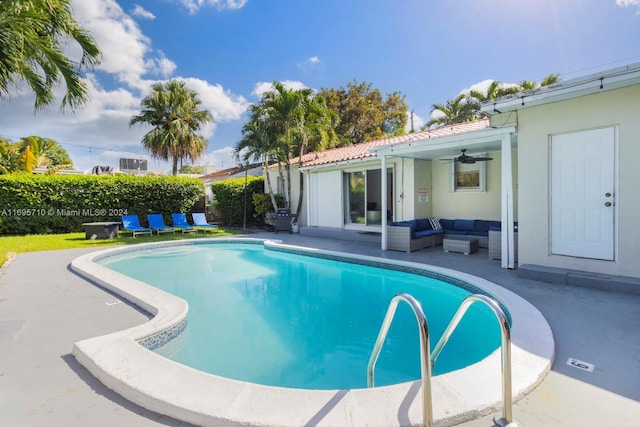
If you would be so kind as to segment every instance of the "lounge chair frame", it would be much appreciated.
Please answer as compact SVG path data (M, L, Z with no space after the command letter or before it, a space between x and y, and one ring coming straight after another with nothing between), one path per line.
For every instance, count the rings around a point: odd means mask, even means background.
M132 232L134 238L140 234L148 234L152 237L153 232L151 228L142 227L139 222L138 216L134 214L130 215L122 215L121 217L123 226L122 231Z
M192 215L194 226L201 230L206 234L207 231L211 231L218 232L219 228L217 224L211 224L207 222L205 214L201 212L193 212Z
M163 219L162 214L146 214L149 222L149 228L155 230L158 236L162 233L167 233L171 232L171 233L175 234L175 229L172 227L165 224Z
M182 213L172 213L172 224L174 228L181 230L182 234L192 232L198 233L198 228L193 225L189 224L186 217L186 214Z

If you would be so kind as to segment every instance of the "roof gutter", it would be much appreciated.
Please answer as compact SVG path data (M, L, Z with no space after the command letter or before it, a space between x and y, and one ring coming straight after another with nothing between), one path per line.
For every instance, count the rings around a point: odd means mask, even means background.
M462 142L465 146L470 146L490 141L499 141L502 135L508 134L512 134L516 132L516 126L505 126L501 127L490 127L485 129L436 138L419 142L413 141L409 143L406 142L374 148L369 150L377 155L378 153L386 155L400 156L418 151L432 151L451 148L458 148ZM428 141L428 145L423 143Z
M491 115L514 111L519 109L563 100L596 93L620 88L640 83L640 62L590 75L531 90L509 95L482 103L480 111L486 114Z

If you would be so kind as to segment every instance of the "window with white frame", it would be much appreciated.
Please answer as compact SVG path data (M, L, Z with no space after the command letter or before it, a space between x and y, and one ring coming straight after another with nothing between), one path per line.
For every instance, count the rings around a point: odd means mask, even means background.
M482 192L486 191L486 161L478 161L471 164L467 164L456 161L452 161L450 167L450 188L451 192ZM479 157L486 157L486 153L473 154Z

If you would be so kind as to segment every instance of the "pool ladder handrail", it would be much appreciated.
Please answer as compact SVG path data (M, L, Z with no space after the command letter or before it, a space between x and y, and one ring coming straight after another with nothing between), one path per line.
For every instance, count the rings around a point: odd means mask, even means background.
M430 344L427 320L421 305L414 297L407 293L399 293L393 297L389 305L368 363L367 374L367 385L369 388L374 387L374 375L375 365L379 356L381 349L395 314L399 302L403 301L410 305L416 317L420 334L420 348L421 370L423 410L423 425L426 427L433 427L432 404L431 384L432 370L432 365L430 361Z
M519 425L512 420L512 392L511 369L511 338L509 321L506 315L498 303L493 299L485 295L473 294L465 298L460 305L434 348L433 353L430 352L428 324L420 303L407 293L399 293L392 299L386 314L368 364L367 381L368 387L374 387L374 373L375 365L395 313L398 303L402 300L408 303L412 308L417 319L420 332L421 366L421 375L423 395L423 426L428 427L433 427L431 379L433 366L438 357L454 331L470 306L476 302L481 302L491 309L498 321L501 329L501 371L503 403L502 418L494 421L500 426Z

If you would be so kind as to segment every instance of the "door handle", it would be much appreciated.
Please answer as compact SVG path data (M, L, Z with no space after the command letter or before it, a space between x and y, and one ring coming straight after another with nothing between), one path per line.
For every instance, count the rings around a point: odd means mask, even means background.
M607 192L606 194L605 192L605 197L611 197L611 193Z
M608 207L609 207L613 204L610 202L605 202L605 206Z

